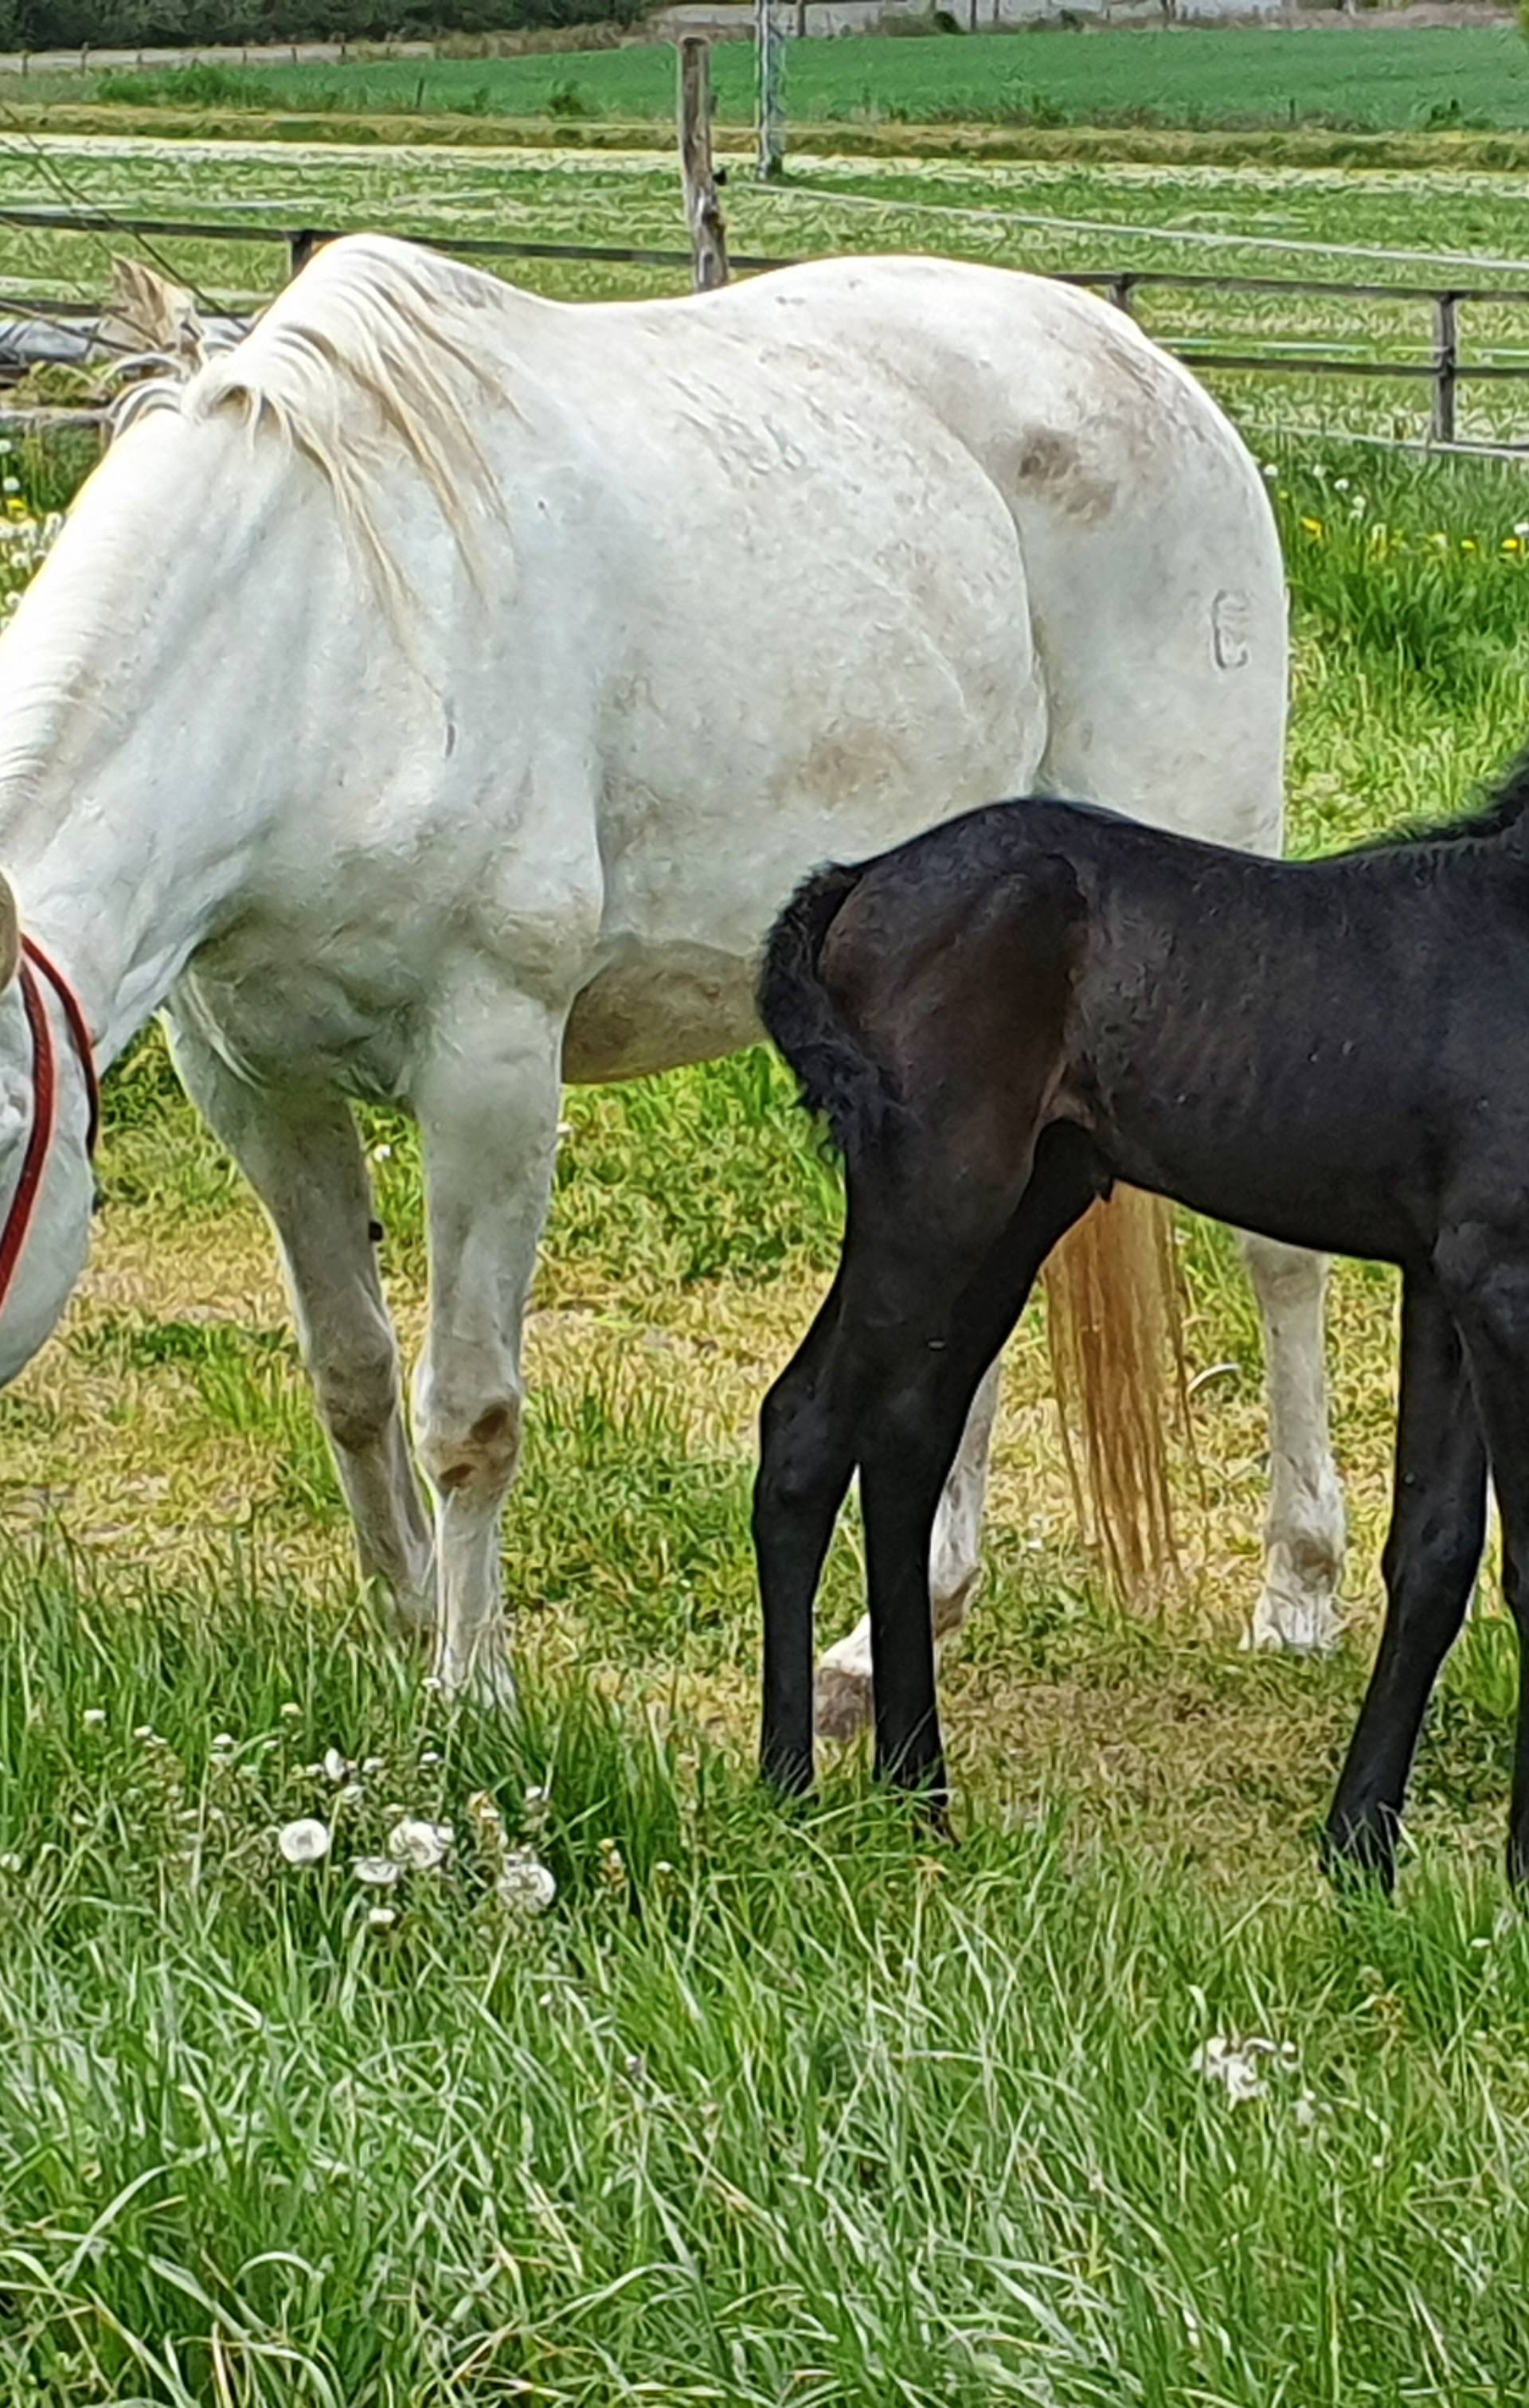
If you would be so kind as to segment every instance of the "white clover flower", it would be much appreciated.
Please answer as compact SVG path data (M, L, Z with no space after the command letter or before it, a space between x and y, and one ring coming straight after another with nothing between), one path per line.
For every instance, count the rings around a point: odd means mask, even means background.
M0 1854L0 1871L8 1874L18 1874L25 1869L25 1860L20 1852L9 1851Z
M1258 2068L1261 2060L1268 2070L1287 2073L1294 2070L1298 2054L1293 2042L1278 2042L1260 2035L1239 2041L1218 2034L1207 2040L1190 2058L1190 2071L1199 2073L1208 2082L1223 2086L1233 2105L1266 2095L1267 2085Z
M391 1159L393 1151L390 1142L379 1142L371 1151L370 1159L375 1164L380 1164Z
M505 1866L494 1885L496 1898L509 1912L529 1915L543 1914L552 1903L556 1896L556 1882L551 1870L528 1850L513 1849L507 1856Z
M293 1699L283 1702L279 1711L281 1717L287 1720L296 1720L301 1718L303 1710L299 1703Z
M7 495L19 494L21 489L20 480L14 477L7 476L0 480L0 492Z
M427 1747L421 1752L419 1760L422 1766L435 1766L441 1762L441 1751L433 1747Z
M350 1769L348 1759L337 1747L332 1746L325 1752L321 1767L323 1776L332 1784L337 1785L346 1781Z
M278 1847L286 1862L297 1868L320 1862L328 1853L331 1843L331 1835L327 1826L318 1818L305 1817L288 1823L278 1832Z
M375 1906L369 1910L367 1917L368 1928L375 1931L383 1931L391 1928L396 1924L397 1914L393 1908L386 1906Z
M394 1885L402 1877L403 1867L392 1858L384 1856L367 1856L355 1859L352 1868L355 1878L364 1885L385 1888Z
M406 1815L393 1828L388 1839L388 1853L402 1865L415 1870L430 1870L438 1868L445 1860L454 1841L453 1828L448 1824L437 1824L426 1819Z
M225 1754L235 1749L236 1742L233 1734L223 1731L216 1734L211 1741L212 1752L220 1754Z
M83 1726L88 1728L101 1728L107 1724L107 1716L106 1710L99 1708L90 1708L83 1711L80 1718Z
M1263 463L1262 473L1265 479L1269 481L1276 481L1279 474L1279 470L1278 465L1272 462Z
M1215 2035L1194 2053L1190 2062L1190 2071L1200 2073L1207 2082L1222 2084L1233 2105L1264 2095L1265 2086L1257 2072L1251 2057L1221 2035Z

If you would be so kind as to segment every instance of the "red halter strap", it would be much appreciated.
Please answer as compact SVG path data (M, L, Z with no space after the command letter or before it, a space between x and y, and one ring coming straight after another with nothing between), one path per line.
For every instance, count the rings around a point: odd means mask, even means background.
M89 1105L87 1148L93 1154L99 1125L99 1093L91 1038L79 1002L66 980L32 938L23 935L19 984L32 1043L33 1118L20 1176L0 1236L0 1308L4 1305L28 1233L54 1132L57 1096L56 1055L46 1004L36 981L39 969L59 998L85 1080Z

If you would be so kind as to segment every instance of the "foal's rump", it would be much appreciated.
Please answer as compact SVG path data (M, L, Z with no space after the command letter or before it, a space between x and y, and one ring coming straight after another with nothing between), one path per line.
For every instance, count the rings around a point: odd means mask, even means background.
M1020 869L984 839L994 820L1023 806L1006 806L938 831L939 882L933 886L907 872L929 839L918 839L862 867L830 867L806 881L781 914L767 944L759 989L760 1017L801 1083L804 1103L825 1118L852 1174L876 1151L935 1151L958 1166L960 1182L1019 1196L1028 1176L1032 1134L1062 1073L1066 1002L1084 904L1069 864L1043 849L1022 849Z

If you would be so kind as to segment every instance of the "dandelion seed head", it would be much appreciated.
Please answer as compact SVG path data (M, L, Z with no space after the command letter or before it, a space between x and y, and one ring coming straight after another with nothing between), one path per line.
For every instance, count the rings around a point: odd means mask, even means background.
M303 1817L285 1824L278 1833L278 1847L284 1860L294 1868L320 1862L328 1853L331 1843L331 1835L327 1826L318 1818Z
M411 1870L425 1871L436 1869L444 1862L453 1843L454 1830L450 1825L435 1823L423 1818L406 1815L397 1822L388 1836L388 1852L396 1861Z
M542 1914L555 1901L557 1883L550 1869L526 1849L510 1851L494 1885L495 1895L507 1911L528 1916Z

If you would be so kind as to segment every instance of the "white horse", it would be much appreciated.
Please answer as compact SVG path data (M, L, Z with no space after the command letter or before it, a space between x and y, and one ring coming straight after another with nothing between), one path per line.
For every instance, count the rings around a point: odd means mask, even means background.
M403 244L357 237L324 250L238 346L181 386L143 390L0 646L0 1201L15 1239L25 1155L41 1177L0 1307L0 1379L13 1378L50 1331L84 1266L91 1213L87 1081L52 992L18 968L22 928L79 996L104 1067L164 1003L185 1084L253 1182L279 1238L308 1364L370 1575L439 1640L438 1670L450 1689L506 1695L499 1526L522 1441L522 1324L555 1157L560 1080L617 1081L751 1042L755 954L777 906L817 860L873 852L960 808L1043 782L1204 837L1279 850L1286 657L1282 578L1270 512L1252 463L1211 401L1121 314L1058 283L933 260L825 260L692 300L559 307ZM1331 1634L1343 1516L1327 1445L1319 1261L1262 1243L1248 1250L1268 1335L1275 1479L1258 1638L1308 1647ZM396 1098L418 1116L426 1168L431 1304L412 1406L435 1526L423 1512L401 1414L395 1343L369 1242L369 1185L348 1099ZM944 1622L972 1586L993 1390L979 1399L936 1550ZM859 1633L829 1659L828 1719L865 1702L869 1661ZM57 1123L34 1091L37 1011L53 1014Z

